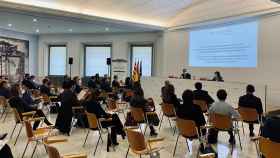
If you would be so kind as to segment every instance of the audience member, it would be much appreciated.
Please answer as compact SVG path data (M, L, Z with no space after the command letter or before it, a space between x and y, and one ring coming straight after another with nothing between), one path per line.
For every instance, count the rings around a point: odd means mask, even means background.
M31 74L26 74L25 73L24 78L22 82L23 83L30 89L36 89L37 88L33 83L31 80L30 75Z
M73 84L70 80L66 80L65 82L64 80L63 87L61 87L65 90L61 93L60 97L61 101L61 105L59 109L58 114L55 125L58 130L62 133L70 135L71 125L73 114L72 107L79 106L79 103L76 95L73 91Z
M135 87L134 88L134 95L130 100L130 106L140 108L142 108L144 112L151 112L149 111L144 111L149 108L144 107L148 105L147 103L148 103L146 99L144 97L144 93L141 87L140 83L135 82L137 83ZM149 125L150 131L150 135L152 136L156 136L157 134L153 126L154 125Z
M165 82L165 86L163 87L162 88L162 97L163 103L172 104L176 109L180 104L179 99L177 97L175 93L175 89L173 85L168 82Z
M50 87L51 81L49 79L45 78L42 80L42 84L39 89L40 89L40 93L43 94L50 96L52 96Z
M240 117L240 115L230 104L226 103L227 93L225 90L221 89L222 90L218 90L217 95L217 97L219 101L216 102L210 107L209 112L210 116L215 113L227 116L232 119L235 119ZM215 129L211 129L210 132L208 141L212 144L218 143L217 142L218 131ZM228 132L230 136L229 142L232 144L235 144L235 139L233 133L233 131L228 131Z
M280 143L280 110L276 111L275 111L267 113L264 119L263 120L263 126L261 128L261 136L268 138L273 141L276 142Z
M30 76L30 81L34 88L34 89L38 89L39 88L39 84L37 83L36 82L36 77L33 75Z
M80 93L82 89L81 84L81 80L79 76L75 76L73 79L74 87L74 91L77 95L78 94Z
M257 97L254 95L255 89L253 85L248 85L246 89L246 95L240 97L239 100L238 106L241 107L251 108L256 109L256 110L260 117L263 113L263 109L261 99ZM250 135L252 138L255 134L254 133L254 124L252 124L257 122L252 122L250 123L249 124Z
M186 79L191 79L191 74L186 71L188 70L184 68L183 71L182 75L181 73L181 78Z
M9 99L11 96L11 92L9 88L8 83L6 80L2 80L1 82L0 80L0 96L2 96L6 98L7 99Z
M96 89L97 87L96 79L95 76L91 76L88 82L88 88L92 89Z
M110 81L109 83L107 76L105 79L105 77L101 79L100 85L100 89L106 92L112 92L112 89L110 85Z
M214 104L214 99L209 95L207 91L203 90L202 89L202 83L200 82L196 82L195 85L195 89L197 89L193 91L194 99L197 100L202 100L206 101L206 102L208 106L208 109L213 102Z
M20 97L21 93L21 89L19 84L16 84L12 86L11 91L12 96L9 100L9 103L11 107L16 109L18 112L21 118L23 118L22 113L27 112L36 111L35 116L36 117L43 117L45 118L44 121L47 125L52 125L47 119L42 110L38 109L35 107L31 106L24 101L26 100L24 100ZM33 129L36 130L40 123L40 121L35 121L35 123L33 125Z
M105 128L111 127L111 136L112 142L114 145L118 145L117 138L117 134L123 135L122 136L124 139L125 135L125 134L123 126L117 114L110 114L105 112L98 101L98 92L93 90L91 90L86 100L83 104L83 105L87 111L87 112L92 113L94 113L98 119L102 118L109 119L108 121L102 121L101 124L102 127Z
M120 84L118 80L118 76L116 75L114 75L112 83L112 88L116 90L118 90L120 88Z
M182 95L183 103L184 104L179 105L176 109L176 113L177 117L184 119L192 120L195 122L199 132L200 132L200 127L206 124L206 122L202 111L200 107L200 106L193 104L193 97L194 99L193 92L190 90L185 90ZM202 134L205 134L205 130L204 133Z
M23 89L22 94L22 99L30 106L37 106L37 104L41 101L37 98L33 99L31 90L29 88L27 82L23 82L22 85L22 91Z
M126 77L125 82L125 89L132 89L133 85L132 87L132 82L130 77Z

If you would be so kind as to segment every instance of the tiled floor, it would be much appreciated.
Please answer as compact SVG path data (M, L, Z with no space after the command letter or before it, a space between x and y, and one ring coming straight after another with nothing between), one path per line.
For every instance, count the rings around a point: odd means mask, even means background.
M67 143L62 143L55 145L61 153L87 153L89 158L124 158L127 150L128 145L127 140L122 140L120 137L118 138L120 146L116 147L116 151L106 152L106 141L98 147L97 152L95 156L93 155L94 149L96 143L98 138L97 133L92 132L88 139L86 146L84 148L82 145L86 135L86 130L74 128L71 136L67 137L68 141ZM256 158L257 156L254 143L250 139L248 135L248 127L249 126L245 125L245 136L241 129L241 137L243 148L243 150L240 149L238 141L236 146L232 155L230 153L230 147L228 143L228 134L225 132L220 133L219 138L219 142L216 147L220 158ZM167 120L165 120L159 133L161 137L166 137L162 144L165 148L160 152L160 158L171 158L175 144L176 138L170 128ZM194 152L189 153L186 146L185 139L181 138L178 145L177 150L175 157L178 158L188 158L195 157L198 146L199 145L197 141L193 141L191 149ZM26 135L24 128L23 127L22 133L19 138L18 143L14 147L15 135L9 142L9 144L12 149L15 158L20 158L26 143L27 142ZM10 134L14 125L13 116L11 112L5 122L1 120L0 125L0 133L4 133L6 132ZM41 144L35 153L34 158L46 158L48 157L44 148ZM31 157L32 150L35 144L31 144L25 156L27 158ZM52 122L54 122L56 117L57 116L53 115L51 117ZM130 153L128 157L138 157ZM103 137L105 141L107 139L105 135ZM258 131L258 128L255 128L255 131ZM120 116L122 120L123 120L123 116ZM18 128L15 133L17 134ZM148 137L148 131L146 135Z

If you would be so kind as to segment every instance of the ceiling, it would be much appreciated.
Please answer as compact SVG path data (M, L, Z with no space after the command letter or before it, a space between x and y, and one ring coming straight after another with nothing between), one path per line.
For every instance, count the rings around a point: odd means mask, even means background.
M156 28L132 25L130 24L119 23L107 21L97 20L90 20L78 18L73 17L61 16L31 12L22 11L14 10L12 11L5 8L0 8L0 28L4 29L9 30L31 34L48 34L71 33L107 33L140 32L151 32L160 31L162 28Z
M118 20L131 22L152 25L164 27L167 26L168 21L177 14L189 6L199 1L207 1L205 0L0 0L0 1L12 3L39 7L69 12L74 13L100 17Z

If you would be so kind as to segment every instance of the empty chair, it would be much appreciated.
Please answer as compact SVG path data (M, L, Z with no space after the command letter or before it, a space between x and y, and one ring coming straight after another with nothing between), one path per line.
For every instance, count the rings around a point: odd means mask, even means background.
M59 151L54 147L47 144L45 144L46 146L49 158L87 158L87 155L85 154L72 154L60 155Z
M259 137L255 137L251 139L255 142L257 149L259 157L260 158L262 158L263 155L265 158L278 158L280 154L280 143L278 142L271 141L269 138Z
M176 117L176 114L173 104L162 103L161 105L162 113L161 119L160 122L159 129L160 131L161 127L164 117L167 117L169 122L170 127L173 128L171 122L170 118L173 119ZM174 127L174 131L176 130Z
M126 156L127 157L130 150L132 150L133 153L137 154L141 158L141 155L150 155L156 152L158 152L163 148L161 147L153 147L153 144L151 143L159 142L164 140L164 138L156 138L145 140L144 134L137 130L139 129L132 128L128 128L126 129L129 146L127 151Z

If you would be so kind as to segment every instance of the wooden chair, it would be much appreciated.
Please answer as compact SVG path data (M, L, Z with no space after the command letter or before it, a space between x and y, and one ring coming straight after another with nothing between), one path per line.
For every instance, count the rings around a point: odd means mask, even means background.
M237 122L235 122L228 116L215 113L211 113L209 116L209 122L213 127L214 128L219 131L233 131L234 137L235 137L237 133L239 141L239 142L241 150L242 150L242 146L240 136L239 130ZM232 147L232 152L233 150L233 145Z
M28 118L33 118L33 116L34 116L36 112L34 111L24 113L20 113L22 114L20 115L16 108L12 108L12 109L14 116L15 121L15 125L12 131L10 138L12 138L13 135L18 124L19 126L20 124L20 129L16 138L14 145L16 145L17 142L22 130L24 124L24 120Z
M115 102L117 101L111 98L108 98L106 102L107 102L107 111L110 113L115 113L117 114L122 113L125 119L126 116L125 115L124 108L120 108L119 104L120 105L124 103L117 104L119 103Z
M175 156L177 146L178 142L180 136L182 136L187 139L199 139L200 141L199 133L195 123L193 120L189 120L178 118L176 120L176 124L179 131L179 133L177 137L176 143L174 148L173 157ZM187 142L187 147L188 151L190 151L188 143ZM199 153L199 150L198 151Z
M175 134L176 128L173 129L170 118L172 119L176 118L176 113L174 107L174 105L172 104L163 103L161 104L162 114L160 122L159 129L160 131L161 127L164 117L167 117L169 122L170 127L174 130L174 134Z
M133 118L138 125L138 127L142 132L141 125L142 124L146 124L145 131L144 129L144 134L145 134L147 127L149 123L147 122L145 118L145 114L142 108L130 107L131 114Z
M259 115L256 110L257 109L242 107L239 106L238 108L238 112L239 112L241 117L242 123L243 134L245 133L244 131L244 127L243 123L245 122L246 123L257 123L261 122L259 120Z
M269 138L265 138L260 136L259 137L255 137L251 139L255 142L257 151L258 153L259 158L262 158L260 157L265 156L265 158L279 158L280 152L280 143L278 142L271 141Z
M55 140L51 142L52 143L46 142L44 140L44 144L46 147L49 158L87 158L87 155L85 154L74 154L60 155L59 151L54 147L49 144L51 144L59 142L65 142L68 140Z
M207 113L208 111L208 106L206 101L202 100L193 100L193 103L196 105L200 106L201 109L203 113Z
M102 136L102 128L100 122L96 116L95 114L91 113L90 113L86 111L86 113L85 111L87 117L89 126L88 130L83 146L85 146L87 139L89 135L90 131L98 131L99 137L94 151L94 155L95 155L100 139L103 143Z
M7 100L4 96L0 96L0 108L2 108L2 113L0 117L1 120L4 116L3 122L5 122L7 116L9 111L9 108Z
M154 153L158 152L162 149L164 148L160 147L153 147L153 143L160 142L164 140L164 138L156 138L145 140L145 138L142 132L141 133L138 129L132 128L128 128L126 129L129 146L126 154L126 158L127 158L128 154L130 150L130 149L141 158L141 155L150 155Z
M80 121L81 125L81 126L85 127L85 123L83 121L83 117L85 113L85 110L83 106L74 106L76 107L72 107L73 119L72 117L71 128L70 133L71 135L74 126L77 121Z
M37 128L34 132L32 128L31 122L40 120L42 121L46 118L42 117L40 118L34 118L26 120L24 122L26 130L27 138L27 143L23 152L22 157L23 158L27 149L29 144L32 142L36 142L36 144L33 150L31 157L32 158L34 154L39 143L42 142L43 144L43 140L48 138L49 137L53 127L51 126L46 127L42 128Z
M199 158L215 158L215 153L208 153L210 154L205 154L199 155Z

